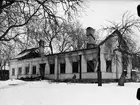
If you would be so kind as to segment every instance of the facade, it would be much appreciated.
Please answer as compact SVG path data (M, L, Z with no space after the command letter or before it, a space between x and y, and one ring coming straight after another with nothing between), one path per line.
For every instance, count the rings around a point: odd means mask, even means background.
M100 52L99 52L99 48L95 45L91 47L87 47L87 49L83 49L75 51L66 52L54 54L47 55L43 55L42 51L43 47L36 48L25 50L19 54L16 58L11 60L10 63L10 77L11 79L15 78L28 77L35 77L40 76L44 78L50 79L63 80L68 79L72 79L74 75L76 75L76 79L97 79L98 59L98 52L100 53L100 66L103 80L104 79L119 79L121 75L123 70L122 63L122 53L121 51L117 49L119 43L118 40L119 35L115 32L110 35L98 45L100 48ZM130 74L132 66L131 63L131 57L132 56L127 53L126 53L130 59L127 68L127 78L129 79L131 78Z

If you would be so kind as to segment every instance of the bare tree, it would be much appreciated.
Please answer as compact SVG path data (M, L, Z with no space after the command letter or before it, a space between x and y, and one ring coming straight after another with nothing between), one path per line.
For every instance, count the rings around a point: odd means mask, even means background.
M6 64L9 64L9 61L12 57L15 50L14 49L14 44L13 46L10 42L10 44L6 42L0 42L0 70L6 69L5 68Z
M84 30L79 22L71 23L64 21L63 22L61 21L58 22L58 25L55 24L54 21L46 21L48 20L41 22L42 21L36 22L39 20L35 20L37 21L32 25L27 26L32 28L28 28L28 44L33 47L37 46L38 42L41 38L45 41L45 48L49 50L52 55L55 52L63 52L73 50L77 50L85 48L86 44L86 35ZM37 26L41 26L40 28Z
M111 24L112 25L104 26L102 30L107 31L108 33L108 34L113 32L113 31L117 30L121 33L122 37L122 40L123 38L126 42L128 47L129 47L129 51L134 52L136 49L136 44L132 37L136 34L136 32L135 34L136 30L140 31L140 19L135 18L134 16L127 12L125 12L122 17L122 20L119 22L109 21Z
M53 21L56 25L58 24L58 20L63 20L63 16L58 14L59 10L63 12L67 17L72 17L74 12L75 13L77 12L79 7L81 8L82 0L55 0L57 1L53 0L0 0L0 42L1 60L3 62L11 57L11 53L9 52L14 51L15 51L13 54L18 52L29 47L36 46L37 46L37 42L42 34L41 32L43 31L39 30L36 30L43 24L38 24L40 19L42 21L41 23L47 20L47 22L49 21ZM30 35L30 34L34 32L31 31L34 31L35 34L34 35ZM34 40L31 41L30 38L32 38L32 36ZM9 45L11 45L12 50L10 49ZM35 24L36 26L36 27L34 26Z
M128 69L127 68L129 61L129 56L127 55L132 54L136 51L136 44L132 38L133 35L134 37L136 29L139 31L140 29L140 19L136 19L133 15L131 15L127 12L125 12L122 17L122 20L120 22L108 21L112 24L111 25L103 27L103 30L108 31L106 32L111 33L115 31L116 29L118 32L119 38L118 40L119 44L118 48L122 53L122 59L123 71L119 81L119 85L123 85L125 80L126 74L127 76L127 70L126 72L124 71Z
M61 29L61 27L60 26L55 24L53 21L49 21L49 24L45 23L43 26L43 31L44 37L46 44L45 48L46 47L49 47L50 49L50 53L53 54L54 53L54 49L53 45L56 44L56 40L60 39L59 38L59 36Z
M86 35L84 29L83 29L81 24L77 21L73 23L68 23L66 22L62 24L61 29L60 36L60 40L58 42L58 47L60 52L63 52L73 50L77 50L82 49L86 47L86 42L87 40Z
M8 41L13 39L19 35L19 32L18 34L14 34L11 36L8 35L9 32L15 30L21 30L33 17L37 16L40 18L47 17L48 19L49 20L53 20L57 25L57 18L61 18L63 17L56 14L56 13L58 10L58 6L60 10L62 8L65 14L69 16L73 16L70 14L74 11L77 11L77 6L80 6L82 2L81 0L56 0L58 1L50 0L1 0L0 3L0 25L1 23L0 30L0 41Z

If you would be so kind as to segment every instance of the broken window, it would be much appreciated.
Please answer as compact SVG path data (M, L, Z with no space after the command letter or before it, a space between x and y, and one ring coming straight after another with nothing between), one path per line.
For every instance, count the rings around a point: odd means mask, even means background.
M55 69L55 65L54 64L50 64L50 74L54 74Z
M112 65L111 62L112 64L111 60L106 60L106 72L112 72Z
M18 69L18 74L21 75L22 73L22 68L20 66Z
M89 60L88 62L87 60L87 72L94 72L95 65L93 60Z
M36 66L33 66L32 69L32 74L36 74Z
M65 63L60 63L60 73L65 73Z
M29 66L25 67L25 74L28 75L29 73Z
M14 77L15 73L15 68L12 68L12 74Z
M78 62L74 62L73 61L72 66L73 73L78 73Z

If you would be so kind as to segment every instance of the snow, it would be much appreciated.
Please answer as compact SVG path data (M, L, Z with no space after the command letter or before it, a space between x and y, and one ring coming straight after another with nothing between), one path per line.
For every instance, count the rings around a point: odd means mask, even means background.
M139 101L136 99L136 95L137 89L138 88L140 87L140 83L125 83L125 86L118 86L117 83L103 84L103 86L99 88L97 84L78 84L70 83L72 84L60 83L51 83L45 80L43 81L26 82L18 80L9 80L7 81L0 81L0 105L139 105Z
M19 85L25 83L25 82L20 80L10 79L11 80L4 81L0 81L0 89L8 87L10 85Z

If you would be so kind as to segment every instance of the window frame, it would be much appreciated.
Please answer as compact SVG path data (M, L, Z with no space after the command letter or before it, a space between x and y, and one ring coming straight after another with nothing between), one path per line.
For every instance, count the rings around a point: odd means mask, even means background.
M36 65L33 65L32 68L32 74L35 75L37 74L36 67ZM34 70L35 70L35 71L34 72Z
M12 68L12 76L15 76L15 68Z
M61 74L65 74L66 72L66 63L60 63L60 72Z
M50 70L50 74L55 74L55 64L49 64Z
M25 75L29 75L29 71L30 67L28 66L26 66L25 69ZM28 68L29 69L27 69L27 68ZM27 71L28 70L28 73Z
M95 72L95 65L94 60L87 60L87 73ZM89 66L90 64L90 68ZM94 65L91 65L92 64Z
M22 73L22 67L18 67L18 75L21 75Z
M106 60L106 72L111 73L112 73L112 61L110 60ZM110 66L109 67L111 68L108 68L109 63L108 65L107 62L110 62Z
M72 61L72 73L78 73L79 71L79 62L78 61L74 61L73 63Z

